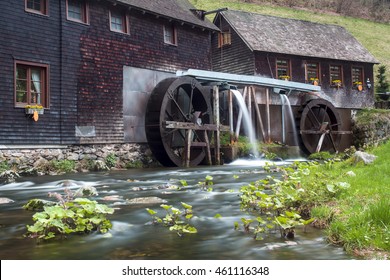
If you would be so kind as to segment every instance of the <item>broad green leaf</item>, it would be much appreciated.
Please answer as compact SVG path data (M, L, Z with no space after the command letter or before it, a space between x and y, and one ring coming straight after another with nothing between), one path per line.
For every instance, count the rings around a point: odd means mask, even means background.
M152 209L146 208L146 209L150 215L155 215L158 213Z
M332 184L327 184L326 186L328 191L332 193L333 193L337 192L335 190L335 186Z
M208 175L205 177L206 181L212 181L213 179L213 177L209 175Z
M171 205L167 205L163 204L159 206L166 210L168 210L172 208L172 206Z
M187 209L192 209L192 206L183 202L181 202L182 206Z

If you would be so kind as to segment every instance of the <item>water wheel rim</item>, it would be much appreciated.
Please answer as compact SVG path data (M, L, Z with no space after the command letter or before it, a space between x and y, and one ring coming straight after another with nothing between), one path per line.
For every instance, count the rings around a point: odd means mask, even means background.
M320 151L338 151L341 135L338 133L341 128L341 120L336 108L329 101L322 99L315 99L306 103L303 108L299 122L301 143L305 151L310 154L316 152L318 148L321 137L325 133L323 141L321 144Z
M192 78L188 77L182 77L178 78L171 78L161 81L154 89L148 102L145 120L145 129L148 142L152 152L157 159L165 166L183 166L183 155L186 131L178 129L169 129L165 126L167 121L185 122L189 123L193 122L196 114L201 114L199 120L203 123L210 123L211 119L211 107L206 90L199 82ZM191 150L189 162L190 166L195 166L200 164L204 159L206 154L203 148L199 147L191 147ZM194 136L193 141L201 141L202 137L200 133L194 131Z

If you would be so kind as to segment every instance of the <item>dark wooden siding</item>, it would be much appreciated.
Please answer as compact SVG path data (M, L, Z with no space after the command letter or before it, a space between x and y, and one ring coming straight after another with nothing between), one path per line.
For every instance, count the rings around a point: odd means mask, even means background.
M218 48L218 33L214 33L212 37L212 46L213 52L212 56L213 68L214 71L222 72L226 72L236 74L249 75L253 75L255 72L254 54L233 29L229 27L225 20L220 21L218 20L214 22L221 31L225 31L230 30L231 34L231 45L226 45Z
M320 63L320 85L324 94L332 100L335 106L345 108L364 108L373 106L373 86L371 89L367 88L366 82L368 77L373 83L373 64L367 63L360 63L347 61L322 59L318 58L304 57L281 54L259 52L255 52L255 60L256 74L274 78L276 77L276 58L282 58L290 60L291 66L291 80L296 82L307 83L305 75L305 65L307 61ZM330 65L338 65L342 66L343 78L343 86L339 88L332 87L330 79ZM352 67L357 67L363 67L364 71L363 91L359 92L356 87L352 85Z
M52 144L107 143L123 142L123 67L128 66L167 71L192 68L211 70L211 62L210 31L177 23L178 46L163 44L163 24L170 21L133 10L129 11L130 25L130 36L109 31L109 7L106 1L89 1L90 24L86 25L66 20L65 1L50 1L49 16L44 16L25 12L24 1L14 1L8 0L2 2L2 11L0 15L0 99L2 107L0 111L0 144ZM22 60L39 63L48 64L50 71L50 106L36 123L26 116L23 108L14 108L14 60ZM96 137L86 138L75 137L75 126L86 126L95 127Z
M62 103L67 103L71 96L63 96L61 82L66 80L62 77L60 52L61 48L61 26L60 15L65 6L63 1L50 1L49 16L44 16L25 12L24 1L8 1L2 1L2 11L0 15L0 92L1 103L0 118L0 144L58 144L74 142L74 118L75 114L68 110L69 106L62 107ZM35 122L26 116L23 108L14 108L14 60L46 64L49 66L50 88L50 95L49 106L43 115L39 115L39 121Z
M80 46L82 60L79 71L78 82L78 89L79 93L78 100L78 125L85 126L94 126L96 130L96 138L82 138L83 143L100 142L123 142L124 137L123 116L123 66L129 66L150 69L175 72L175 70L193 68L211 70L210 32L180 24L176 24L178 41L177 46L165 44L163 36L163 24L172 24L168 20L145 14L135 10L129 11L129 26L130 34L120 34L109 30L109 6L94 4L90 4L91 26L81 33Z

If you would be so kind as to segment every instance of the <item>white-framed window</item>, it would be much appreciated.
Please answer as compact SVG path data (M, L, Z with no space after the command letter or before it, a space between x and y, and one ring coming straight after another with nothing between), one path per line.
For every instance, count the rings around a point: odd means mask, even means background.
M44 15L48 15L48 1L50 0L25 0L25 9L26 11L40 14Z
M89 15L88 4L86 1L82 0L68 0L66 1L67 19L69 20L78 22L86 24L89 24Z
M110 30L116 32L124 33L125 34L129 34L129 21L128 17L126 13L118 10L110 10Z
M173 45L177 45L177 32L176 28L174 24L167 24L169 25L164 25L163 31L164 37L164 43Z

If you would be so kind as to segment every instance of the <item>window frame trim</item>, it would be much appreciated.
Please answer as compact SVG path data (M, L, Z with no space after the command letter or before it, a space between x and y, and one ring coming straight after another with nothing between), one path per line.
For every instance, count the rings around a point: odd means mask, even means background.
M344 76L344 72L343 65L341 64L329 64L329 74L330 86L332 87L336 87L338 86L334 85L331 75L332 74L331 67L334 66L332 67L336 66L340 68L340 74L341 86L343 86L345 82Z
M351 68L351 85L353 86L357 86L353 83L355 83L353 79L353 71L354 67L355 69L357 68L361 69L361 76L362 80L360 81L362 84L363 85L365 81L365 76L364 67L362 66L352 65Z
M289 80L292 81L292 75L291 60L287 58L281 58L276 57L275 59L275 63L276 73L277 79L280 79L278 73L278 69L281 67L278 67L278 60L283 60L287 61L287 69L288 75L286 76L289 76Z
M114 11L116 10L109 9L109 25L110 31L121 34L130 35L130 30L129 17L127 13L128 12L118 11L120 10ZM112 14L113 12L117 12L121 14L122 14L122 22L124 19L124 25L125 31L121 30L113 29L112 26Z
M43 68L45 71L45 81L43 82L44 86L44 104L36 104L38 105L42 105L44 109L49 109L50 107L50 65L48 64L39 63L30 61L20 60L15 60L14 63L14 87L13 91L14 107L17 108L25 108L25 106L30 105L32 104L28 102L26 103L17 102L16 100L17 90L17 82L16 84L17 78L17 66L20 65L27 66L28 68L35 67ZM27 92L27 99L30 95L31 97L31 92Z
M25 0L25 10L26 12L35 14L45 16L49 16L49 0L39 0L44 2L45 12L40 11L33 9L28 8L27 2L29 1L27 0Z
M227 46L231 46L232 44L232 34L231 29L223 31L222 31L218 33L218 48L222 48ZM225 37L226 36L228 40L226 40L228 42L225 42Z
M86 25L90 25L89 5L89 4L87 1L83 0L79 0L84 6L84 11L85 21L80 20L70 17L69 16L69 0L66 0L66 19L70 21Z
M164 44L175 46L179 46L178 45L177 28L175 24L172 23L168 25L166 24L163 25L163 36ZM167 27L168 28L170 28L172 30L173 42L170 42L166 40Z
M308 75L308 64L316 64L317 66L317 76L318 84L321 84L321 64L320 62L312 61L306 61L305 64L305 79L307 83L310 83L315 81L310 81Z

